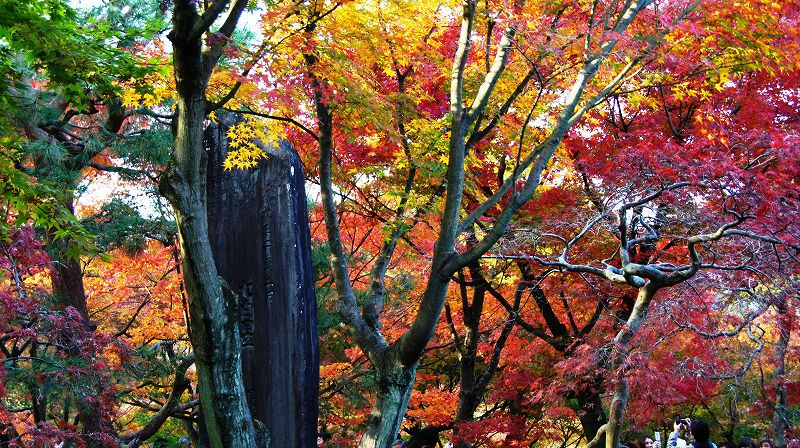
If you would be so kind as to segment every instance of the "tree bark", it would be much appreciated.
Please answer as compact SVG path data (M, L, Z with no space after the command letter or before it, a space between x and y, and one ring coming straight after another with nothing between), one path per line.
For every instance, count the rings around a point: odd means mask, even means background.
M465 331L460 352L460 384L459 403L455 422L467 422L472 421L476 409L483 395L478 384L478 376L475 371L477 360L477 348L479 337L481 319L487 286L484 281L476 280L484 278L480 275L480 265L476 262L470 265L471 278L475 284L472 303L468 303L466 295L466 287L462 285L462 298L463 304L462 309Z
M184 276L192 325L192 345L195 351L199 393L204 417L212 447L247 448L267 445L260 436L257 442L256 432L246 400L241 365L241 344L238 321L238 296L220 280L214 261L209 240L206 207L206 161L203 140L206 111L205 89L214 61L205 61L201 42L207 17L198 16L194 2L177 0L174 7L173 21L174 27L168 38L172 41L177 97L173 125L174 142L172 159L159 184L160 191L170 202L174 210L179 234ZM228 2L220 2L218 6L223 8Z
M405 366L399 363L393 355L390 361L377 369L378 383L378 388L373 408L367 420L367 428L360 441L360 447L391 448L393 441L397 438L414 385L417 365Z
M778 313L778 327L779 337L774 350L775 367L774 374L774 381L776 392L773 420L773 442L775 447L782 447L786 445L785 434L787 427L788 393L786 385L785 370L785 360L788 350L791 335L791 331L794 318L794 310L788 306L788 298L784 296L779 301L776 306Z
M603 406L601 397L602 377L598 377L598 381L586 386L575 394L578 405L578 416L582 426L583 434L587 441L595 437L602 426L606 423L607 419ZM601 436L600 445L604 445L604 436Z
M81 331L93 331L94 327L90 323L82 269L77 252L73 257L68 256L76 243L69 237L57 239L48 229L46 237L53 262L53 267L51 271L51 282L54 295L62 308L72 307L78 312L81 318L81 328L75 328L61 335L64 340L62 346L66 348L66 355L73 357L81 357ZM113 433L114 429L107 415L103 415L98 404L91 400L84 400L84 398L92 398L91 393L83 397L76 397L78 414L82 432L91 442L92 434L103 432ZM71 192L75 189L74 185L63 186L68 191L64 207L74 216L74 206ZM44 411L46 407L46 397L41 395L37 397L38 392L34 394L34 410L39 406L43 406L41 419L45 418Z
M66 253L72 243L69 238L56 240L52 235L48 235L48 245L57 252L53 260L53 268L51 274L51 280L53 289L53 293L64 307L70 306L76 309L80 314L83 319L85 325L89 325L89 317L83 280L83 272L80 264L80 260L76 258L67 258L60 255ZM70 201L69 208L70 212L74 212Z
M636 302L626 324L617 334L613 341L612 352L612 370L616 378L616 383L609 412L609 416L605 438L605 448L614 448L619 447L625 408L629 398L629 386L626 376L625 367L628 357L628 346L647 314L650 303L660 287L651 281L645 284L639 291Z

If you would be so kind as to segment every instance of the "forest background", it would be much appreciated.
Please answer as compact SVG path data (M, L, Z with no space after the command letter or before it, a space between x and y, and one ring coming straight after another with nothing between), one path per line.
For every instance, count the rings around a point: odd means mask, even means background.
M624 440L670 429L674 414L707 420L717 441L768 435L782 448L798 437L798 232L800 4L793 1L420 1L110 1L78 11L60 0L0 1L0 187L2 194L0 324L0 446L266 446L265 433L248 409L238 362L241 342L232 297L217 274L207 230L204 129L238 113L226 136L231 148L223 165L228 170L258 170L277 141L286 140L296 148L307 177L320 351L319 437L323 446L387 447L399 434L416 447L452 442L459 446L617 446ZM114 192L89 201L85 192L99 182Z

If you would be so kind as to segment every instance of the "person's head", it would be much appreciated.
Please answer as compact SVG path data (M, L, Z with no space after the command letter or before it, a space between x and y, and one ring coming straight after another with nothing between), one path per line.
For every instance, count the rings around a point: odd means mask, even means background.
M731 441L727 441L720 445L720 448L737 448L737 444Z
M760 448L773 448L773 442L768 438L764 438L759 441L758 446Z
M747 437L742 437L744 438L741 438L737 447L738 448L754 448L756 447L755 443L751 438Z
M654 443L655 443L653 439L649 437L647 437L644 439L645 443L645 448L654 448Z
M709 441L710 437L710 430L708 425L705 421L701 420L692 420L690 424L690 432L694 440L701 443L705 443Z

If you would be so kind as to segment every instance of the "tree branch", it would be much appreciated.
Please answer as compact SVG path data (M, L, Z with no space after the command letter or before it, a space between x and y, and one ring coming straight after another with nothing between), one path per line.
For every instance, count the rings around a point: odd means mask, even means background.
M236 110L224 108L222 109L230 112L239 113L256 116L267 119L285 122L289 123L297 127L312 137L315 141L319 141L319 136L313 131L295 119L281 116L277 116L265 113L258 112L249 107L248 108Z
M235 30L242 13L250 0L235 0L225 21L216 33L215 33L217 40L208 46L203 52L203 78L207 83L218 61L222 54L224 48L229 42ZM192 40L201 38L203 33L207 31L227 6L230 0L217 0L206 10L201 18L196 22L190 33Z
M130 176L132 177L143 176L154 182L158 182L158 177L145 170L132 169L132 168L114 166L102 164L94 161L90 161L88 165L93 168L101 171L118 173Z
M157 433L166 420L169 418L175 409L183 392L189 384L185 376L186 371L194 362L194 355L192 354L181 362L176 368L170 393L167 399L158 411L148 422L142 429L123 436L122 440L128 443L127 448L137 448L145 441Z

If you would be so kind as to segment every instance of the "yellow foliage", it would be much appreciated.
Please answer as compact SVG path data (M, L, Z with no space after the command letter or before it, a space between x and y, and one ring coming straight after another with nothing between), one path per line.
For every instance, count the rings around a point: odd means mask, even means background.
M337 362L339 363L334 363L320 366L320 377L325 381L331 381L340 375L352 368L352 364L344 362Z
M227 131L230 147L234 149L228 153L226 159L223 163L223 167L227 170L235 169L246 169L253 168L258 164L261 159L267 158L267 155L263 148L269 146L276 144L279 136L265 132L265 123L251 117L246 117L243 121L233 126Z
M142 65L152 66L155 70L145 76L121 84L123 105L130 108L144 107L151 108L161 105L174 97L174 79L171 62L165 52L163 46L160 42L155 42L148 46L139 49L135 56Z
M458 396L453 392L433 387L422 392L416 389L412 395L408 411L405 417L415 419L415 421L421 421L429 425L446 425L452 422L456 414L458 405Z
M149 343L154 340L176 340L184 338L186 333L182 300L177 272L174 265L173 248L163 247L158 243L150 243L142 253L135 255L128 255L121 251L116 252L107 260L95 257L87 264L84 281L87 292L89 310L97 319L100 324L99 331L111 334L116 333L135 317L135 321L126 332L127 342L134 346Z

